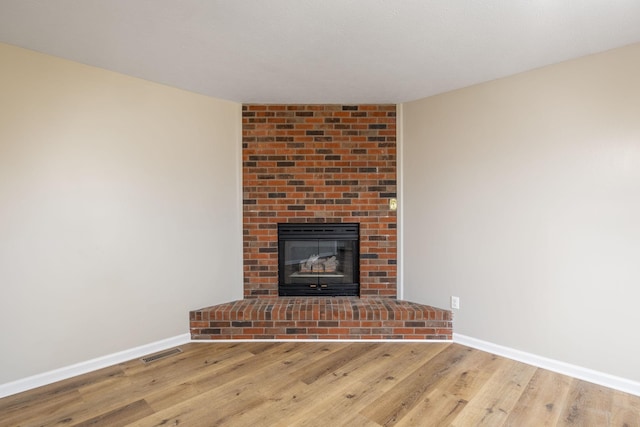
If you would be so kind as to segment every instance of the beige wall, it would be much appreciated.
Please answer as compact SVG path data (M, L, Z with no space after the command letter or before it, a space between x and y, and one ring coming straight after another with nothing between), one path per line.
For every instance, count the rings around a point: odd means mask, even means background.
M242 297L241 234L241 212L239 170L241 106L28 51L0 43L0 344L0 384L188 332L188 310Z
M404 298L447 308L451 294L461 297L461 309L456 312L454 332L640 382L638 327L640 323L640 101L640 43L628 47L543 68L504 79L405 104L403 159Z

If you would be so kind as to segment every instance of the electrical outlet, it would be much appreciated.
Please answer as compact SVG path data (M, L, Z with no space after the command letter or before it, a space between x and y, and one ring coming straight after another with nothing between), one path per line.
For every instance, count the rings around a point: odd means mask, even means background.
M460 307L460 301L459 297L455 296L451 296L451 308L454 309L459 309Z

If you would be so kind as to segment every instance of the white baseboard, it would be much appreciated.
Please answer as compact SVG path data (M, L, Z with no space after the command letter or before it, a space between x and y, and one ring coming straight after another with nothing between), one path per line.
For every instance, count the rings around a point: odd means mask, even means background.
M460 334L454 333L453 338L454 342L531 365L600 385L635 395L640 397L640 382L638 382L601 372L533 354L519 350L499 345Z
M15 394L76 376L134 359L153 353L190 342L190 335L187 333L119 352L89 360L65 367L32 376L22 379L0 385L0 398Z
M434 339L355 339L197 339L190 341L193 343L242 343L265 342L297 342L320 343L452 343L454 340Z

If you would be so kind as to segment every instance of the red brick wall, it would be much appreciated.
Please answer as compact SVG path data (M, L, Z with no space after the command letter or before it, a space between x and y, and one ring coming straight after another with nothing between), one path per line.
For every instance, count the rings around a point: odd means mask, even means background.
M360 297L396 297L397 224L396 213L389 210L389 198L396 198L396 105L243 105L243 200L244 298L277 297L277 224L288 222L359 222L361 232Z

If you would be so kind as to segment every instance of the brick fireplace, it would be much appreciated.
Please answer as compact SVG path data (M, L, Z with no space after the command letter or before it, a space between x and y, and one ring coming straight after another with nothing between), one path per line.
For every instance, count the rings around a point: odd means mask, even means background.
M396 198L396 105L244 105L242 115L243 236L244 300L198 310L191 312L191 331L193 339L259 339L304 338L451 339L451 312L397 300L397 215L389 206L390 199ZM278 297L278 224L358 223L360 232L359 297Z
M244 255L244 298L274 297L278 295L277 224L292 222L360 222L360 296L396 297L396 212L389 209L389 198L396 198L396 105L244 105L243 110L243 193Z

